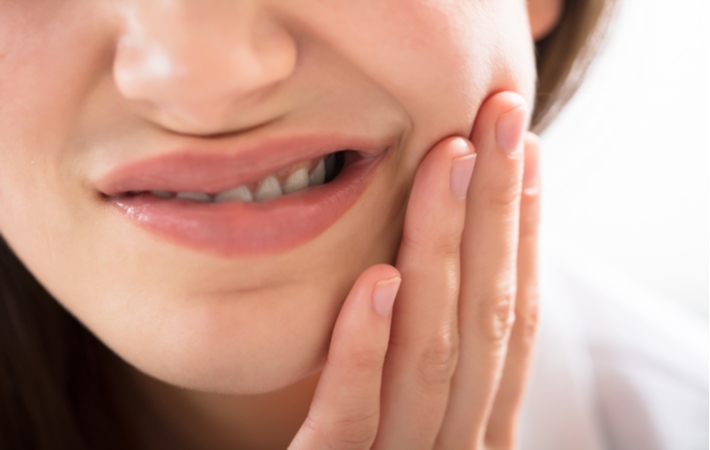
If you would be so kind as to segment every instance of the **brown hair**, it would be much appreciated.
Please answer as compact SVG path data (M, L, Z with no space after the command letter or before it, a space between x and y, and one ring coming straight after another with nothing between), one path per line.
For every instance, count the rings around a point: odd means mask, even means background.
M23 266L4 242L0 239L0 400L0 448L15 449L52 449L131 448L125 445L118 425L122 419L115 414L113 394L117 391L106 385L110 379L107 375L108 365L102 363L102 358L107 352L104 346L53 299Z
M539 134L546 128L574 94L581 83L589 66L600 47L616 3L616 0L566 0L560 21L553 31L535 44L538 79L536 95L536 104L532 119L531 129Z
M4 241L0 240L0 448L49 450L64 449L106 449L145 448L146 444L139 437L146 424L144 416L137 417L135 404L141 399L128 383L128 377L120 377L124 369L120 360L56 302L23 266ZM536 45L538 77L538 91L532 125L534 131L543 130L575 91L598 45L601 20L614 0L567 0L561 20L556 28Z

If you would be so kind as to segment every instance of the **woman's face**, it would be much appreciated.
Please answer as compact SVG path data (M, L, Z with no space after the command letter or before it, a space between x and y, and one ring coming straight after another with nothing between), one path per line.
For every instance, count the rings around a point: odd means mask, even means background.
M532 102L534 79L533 47L525 0L0 0L0 232L29 269L60 303L125 360L159 380L200 390L252 394L282 387L320 369L340 306L354 279L369 265L394 260L410 185L418 164L432 144L450 135L468 136L480 103L494 91L517 90ZM351 150L326 160L345 161L341 172L329 183L318 186L317 164L325 156L343 150ZM213 203L169 197L178 192L193 192ZM302 189L310 176L313 187L269 200L277 191ZM229 195L258 197L255 202L238 201Z

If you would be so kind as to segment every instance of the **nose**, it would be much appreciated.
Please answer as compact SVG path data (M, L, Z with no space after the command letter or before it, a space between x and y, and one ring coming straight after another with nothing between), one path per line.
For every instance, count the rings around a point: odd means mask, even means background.
M134 0L127 3L122 15L123 27L118 39L113 68L115 82L120 93L151 119L163 126L178 132L196 134L213 134L229 131L247 100L257 98L291 75L296 65L297 52L295 39L285 27L254 0Z

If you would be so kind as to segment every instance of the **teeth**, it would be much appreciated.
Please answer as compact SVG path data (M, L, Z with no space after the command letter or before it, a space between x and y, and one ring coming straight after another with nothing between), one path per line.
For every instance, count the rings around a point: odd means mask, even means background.
M209 203L212 200L210 195L205 193L197 192L180 192L175 196L179 199L193 200L193 201Z
M314 168L309 177L309 186L315 186L322 185L325 180L325 164L323 159L321 159L315 169Z
M282 186L278 178L274 175L269 175L262 180L253 194L248 185L243 185L215 194L210 194L202 192L174 192L162 190L150 190L151 194L157 197L167 199L175 198L204 203L214 202L218 203L235 201L239 202L266 201L306 189L310 186L318 186L324 184L327 174L333 172L335 163L334 155L330 155L325 158L321 158L314 169L309 173L308 167L301 167L294 171L287 177ZM129 195L140 195L142 191L129 192Z
M152 195L162 198L171 198L175 197L175 192L156 190L152 190L154 191L150 191Z
M273 199L279 197L283 195L280 183L276 177L272 175L269 175L263 180L254 194L254 200L261 202Z
M288 177L284 183L283 188L284 194L290 194L304 189L308 187L309 183L309 176L307 168L303 167L304 168L299 169L294 172Z
M251 202L254 200L253 196L251 192L247 186L241 186L222 192L216 195L214 199L215 202L237 201L246 202Z

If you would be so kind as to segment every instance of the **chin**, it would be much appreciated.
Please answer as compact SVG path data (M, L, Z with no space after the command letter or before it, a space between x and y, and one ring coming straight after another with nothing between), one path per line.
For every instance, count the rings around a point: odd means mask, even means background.
M380 234L356 259L351 258L358 252L341 252L337 262L325 256L308 279L270 289L259 289L244 293L193 299L173 309L171 317L154 335L149 347L133 342L124 342L126 352L115 349L124 359L144 373L169 384L204 392L238 395L255 395L280 390L320 371L325 363L332 331L343 303L356 279L366 268L379 263L392 263L396 255L400 220L395 220L384 234ZM339 260L350 254L348 262ZM125 332L115 337L125 338Z
M321 370L326 358L330 337L341 306L360 270L354 266L335 274L320 273L316 278L324 279L322 283L310 282L236 294L228 294L168 302L164 299L153 299L153 304L170 304L159 323L149 317L132 323L133 332L124 329L101 327L94 332L121 358L144 374L167 384L202 392L237 395L255 395L279 390ZM370 263L363 260L362 265L366 268Z

